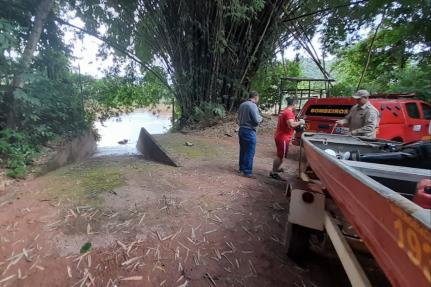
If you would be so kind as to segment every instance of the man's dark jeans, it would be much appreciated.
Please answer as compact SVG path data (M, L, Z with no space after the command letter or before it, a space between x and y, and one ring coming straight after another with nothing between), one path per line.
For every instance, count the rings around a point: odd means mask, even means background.
M247 175L252 175L253 171L253 161L255 153L256 141L256 131L248 128L241 127L239 130L239 140L240 148L239 163L239 167L240 171Z

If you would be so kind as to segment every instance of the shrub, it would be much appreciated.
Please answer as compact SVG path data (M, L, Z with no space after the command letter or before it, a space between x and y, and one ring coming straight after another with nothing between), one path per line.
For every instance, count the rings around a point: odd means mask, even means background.
M223 105L216 103L205 103L195 108L194 109L191 118L193 122L208 124L209 123L213 120L217 120L221 118L225 117L226 112Z
M0 165L8 169L6 175L15 178L19 178L24 176L26 172L26 166L31 163L34 156L38 151L37 145L32 144L30 140L25 134L8 129L4 130L0 131Z

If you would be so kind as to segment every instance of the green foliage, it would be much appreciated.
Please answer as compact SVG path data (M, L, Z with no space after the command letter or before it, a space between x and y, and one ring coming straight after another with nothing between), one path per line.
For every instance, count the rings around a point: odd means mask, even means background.
M431 103L431 65L430 64L426 65L409 65L403 70L397 71L394 77L398 80L391 82L389 82L386 89L389 92L404 92L408 93L412 92L422 99Z
M82 108L82 100L80 96L77 83L72 76L68 76L60 80L53 80L49 79L44 75L39 73L35 73L27 76L28 83L23 90L16 90L15 94L17 125L18 131L13 132L9 129L0 130L1 135L0 139L3 144L0 154L5 161L0 165L7 167L10 171L8 175L14 177L21 177L26 172L25 166L31 163L31 159L36 155L36 151L43 145L56 138L70 139L91 128L94 119L90 114L85 114ZM0 105L0 110L7 111L7 107ZM0 128L5 123L0 120Z
M414 92L420 97L431 102L431 94L430 90L431 84L430 78L431 74L431 66L419 49L413 50L405 50L402 44L403 40L398 28L394 29L389 27L380 31L376 36L368 67L365 73L362 81L361 88L367 89L371 92ZM369 37L347 48L338 50L338 58L332 67L335 77L339 81L332 89L331 94L337 96L344 96L351 95L355 91L361 76L363 69L366 64L371 43L371 37Z
M296 2L285 8L286 1L282 0L269 1L265 0L201 1L196 2L183 0L176 1L162 0L140 1L135 0L119 5L114 1L105 2L102 8L92 2L74 1L73 8L92 32L103 26L107 30L106 37L124 50L134 49L133 53L148 68L154 68L154 63L161 61L166 70L173 89L175 98L181 110L180 124L194 122L199 113L195 107L204 108L205 103L222 103L230 109L231 102L222 100L227 96L236 99L238 104L260 65L273 57L278 38L284 31L282 16L289 13L282 8L296 9L300 5ZM116 13L121 17L111 17Z
M207 102L203 103L199 106L194 107L193 112L190 118L191 121L196 123L200 123L203 125L209 124L213 121L225 117L226 112L224 106L220 104L214 103L210 103Z
M32 157L36 154L38 150L31 141L29 137L22 133L16 132L9 129L5 129L0 131L0 165L4 166L8 169L6 175L15 178L19 178L24 176L26 172L26 166L32 162Z
M95 31L102 26L107 27L108 38L124 48L132 47L139 58L146 63L154 63L154 59L163 60L173 84L176 99L185 121L193 114L193 118L199 118L202 103L209 102L220 102L223 96L235 97L239 100L250 85L262 93L262 102L270 105L276 102L274 86L278 86L277 72L263 72L265 63L274 58L274 51L278 45L281 49L298 44L298 39L306 43L318 29L324 35L323 44L325 52L336 53L341 57L343 51L352 58L351 62L338 63L336 70L341 83L334 86L333 93L338 95L352 92L367 58L368 42L364 42L350 51L345 49L361 41L363 29L373 30L383 14L384 19L376 50L363 83L364 87L378 91L384 78L389 83L397 83L406 67L413 64L429 62L430 24L431 2L427 0L414 1L404 0L395 1L383 0L353 1L338 0L334 1L274 1L256 0L210 1L192 2L183 0L175 1L159 0L135 1L119 4L115 1L94 6L97 1L88 3L72 1L73 7L91 30ZM309 17L300 17L309 13ZM312 13L318 10L325 12ZM115 18L112 14L121 15Z
M427 0L412 1L406 0L393 1L385 0L370 0L358 5L351 5L330 11L323 21L322 30L323 37L322 42L326 50L337 55L337 60L332 69L338 82L333 88L331 95L350 95L355 91L368 58L368 54L371 48L371 55L368 67L361 84L361 88L365 88L373 92L415 92L421 97L429 99L429 66L431 59L430 47L431 39L431 2ZM376 29L377 23L381 23L373 44L372 39ZM364 37L362 34L365 29L370 33Z
M6 55L5 57L6 52L17 45L14 35L16 32L12 23L9 21L0 17L0 110L5 104L4 96L7 91L6 87L2 83L8 79L14 66L14 62L7 60ZM0 114L0 123L5 115L0 113Z
M330 52L335 52L357 42L361 39L360 31L367 28L373 30L380 17L384 15L380 42L399 43L390 49L386 50L395 56L410 53L421 46L429 47L431 40L431 2L428 0L420 0L416 1L404 0L395 1L385 0L370 0L360 5L352 5L332 10L324 20L323 31L324 38L322 42ZM415 53L419 58L429 58L429 54L424 48L420 53Z
M14 74L17 70L17 61L15 54L19 56L20 46L25 36L21 31L27 29L27 24L25 20L13 14L7 15L9 19L0 18L0 76L0 156L1 160L0 167L8 168L7 175L13 177L23 177L27 170L26 166L30 164L40 148L49 141L58 138L71 138L90 128L93 119L84 113L77 78L69 72L69 56L67 50L62 44L54 27L46 27L46 32L41 39L38 52L32 63L31 67L22 76L25 82L24 88L13 90L13 105L7 100L6 95L12 90L11 85ZM15 130L6 129L6 116L12 108L15 112ZM32 17L30 12L26 17ZM6 53L13 50L14 53Z
M265 0L254 0L250 2L252 3L243 3L243 1L237 0L232 0L229 5L225 6L225 7L227 11L226 17L232 17L234 20L239 21L247 21L251 20L253 16L264 8L265 4Z
M293 61L287 61L284 66L282 62L271 62L261 67L258 71L253 81L252 82L251 89L260 92L260 105L266 108L270 108L279 102L279 92L280 78L288 76L296 77L302 74L299 61L295 60ZM289 87L294 89L294 86Z
M14 28L12 24L8 20L0 18L0 55L3 55L3 52L8 49L16 45L16 39L15 39L13 34L14 32Z
M418 65L410 63L403 69L398 69L384 72L372 79L366 78L360 88L366 89L373 93L383 92L384 93L414 93L419 97L431 103L431 65ZM350 76L347 78L343 78L331 88L331 96L351 96L356 90L356 86L359 80L359 77Z
M393 80L397 70L401 70L409 63L417 62L418 58L418 53L409 50L405 50L403 44L402 34L395 33L397 29L388 28L378 33L373 43L371 36L347 48L339 50L337 54L339 58L333 67L337 78L346 82L358 82L368 58L368 54L372 43L373 45L369 63L364 79L364 83L370 83L385 75L385 78L390 81Z
M63 34L53 14L65 9L67 1L61 1L46 21L37 48L37 52L32 57L30 66L21 77L24 81L23 88L17 89L11 86L16 73L21 74L18 64L32 28L35 9L34 1L24 0L17 0L10 4L0 0L2 8L0 12L0 131L5 133L1 139L1 158L0 167L5 167L9 169L8 175L15 177L22 176L35 153L40 147L55 139L70 139L91 128L93 121L97 118L103 119L112 115L139 107L155 105L160 99L170 99L172 95L167 87L160 82L159 78L166 77L162 69L154 69L154 74L146 73L139 78L133 76L136 69L130 65L126 77L118 77L118 71L112 76L99 80L75 74L70 70L70 48L63 43ZM13 136L8 136L11 131L6 128L9 124L7 117L13 109L14 120L12 125L16 132ZM19 143L11 143L19 136L23 136ZM10 91L14 91L11 97ZM125 30L120 31L125 34Z
M121 113L125 113L130 112L137 108L146 107L155 107L159 102L171 99L173 96L171 91L153 74L147 72L142 79L135 79L128 77L109 76L98 80L90 79L85 81L84 86L85 110L89 115L100 120L104 120L110 117L119 115ZM167 78L161 69L156 69L160 77Z
M226 107L231 108L232 101L225 101L225 97L236 100L236 106L249 87L260 92L262 104L270 107L278 101L279 77L306 75L296 61L287 63L286 68L274 60L274 50L294 45L294 38L311 39L318 26L324 36L325 51L336 53L339 59L333 68L339 83L333 87L332 95L345 95L353 92L361 74L370 46L370 38L363 39L359 32L366 28L372 31L384 13L385 18L376 39L369 67L362 85L372 91L415 91L424 98L429 97L431 24L431 1L387 0L372 0L346 5L350 1L290 1L276 0L190 1L183 0L115 1L56 1L56 5L47 19L30 68L24 71L25 87L14 92L15 106L12 101L5 100L18 67L17 63L32 28L37 5L31 0L0 1L2 7L0 14L0 130L5 128L6 116L12 108L17 113L17 130L30 138L35 147L44 144L56 137L71 137L90 127L94 118L102 119L143 106L152 106L162 100L170 101L174 97L181 113L181 123L209 122L224 117ZM125 76L120 76L123 70L118 68L125 58L115 57L116 65L108 76L102 79L94 79L73 74L70 68L70 51L63 41L63 33L57 17L62 17L70 12L85 21L85 29L96 34L103 28L106 43L99 56L107 57L108 44L115 46L115 56L127 54L142 64L140 76L136 76L137 68L129 64ZM306 17L299 16L317 10L327 11ZM164 69L156 67L160 61Z
M330 95L336 97L344 97L348 96L353 95L355 91L355 87L349 83L343 82L339 82L335 84L334 84L330 90Z
M92 118L86 118L83 109L83 100L80 95L77 82L73 78L58 80L51 80L39 75L34 75L34 80L29 83L16 99L20 103L17 107L17 113L19 120L20 130L30 135L36 144L42 144L57 136L71 138L90 128L91 126Z

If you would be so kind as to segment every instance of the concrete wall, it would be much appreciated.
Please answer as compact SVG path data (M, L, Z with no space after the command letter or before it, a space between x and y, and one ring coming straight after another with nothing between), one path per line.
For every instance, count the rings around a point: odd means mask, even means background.
M169 154L157 141L146 129L142 127L140 133L138 141L136 147L139 152L145 157L143 158L164 164L169 165L176 167L180 166Z
M50 158L41 170L40 173L43 174L61 167L71 163L85 159L93 155L97 148L97 144L95 136L92 131L89 131L74 139L70 142L66 144Z

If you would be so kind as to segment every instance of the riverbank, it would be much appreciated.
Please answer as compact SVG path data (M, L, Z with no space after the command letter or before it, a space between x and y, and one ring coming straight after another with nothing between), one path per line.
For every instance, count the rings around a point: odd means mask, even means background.
M268 177L274 151L271 132L262 130L259 136L255 164L256 180L240 177L236 172L238 148L236 135L218 137L192 132L185 134L180 133L157 136L160 143L168 152L181 159L182 167L175 168L146 161L136 156L109 156L95 158L59 169L39 178L14 184L8 192L0 194L0 286L119 286L206 286L210 285L223 286L346 286L347 278L338 262L321 256L311 260L309 265L300 267L286 257L282 241L288 206L288 201L284 194L285 185ZM292 148L285 175L292 181L296 181L296 168L297 148ZM90 252L80 254L82 247ZM186 146L184 142L191 142L193 146Z
M49 142L45 145L39 147L40 150L32 157L32 162L26 166L26 172L19 175L16 179L7 176L7 169L0 167L0 192L5 190L9 186L18 180L29 179L70 163L78 159L81 160L94 154L97 156L116 155L130 155L137 154L136 145L141 127L145 127L151 134L162 134L167 132L171 127L171 106L163 104L159 104L153 108L146 108L138 109L130 113L113 117L103 122L94 122L94 130L87 132L73 139L67 140L59 138ZM88 133L94 133L94 137L88 137Z

